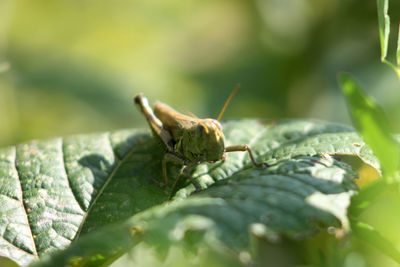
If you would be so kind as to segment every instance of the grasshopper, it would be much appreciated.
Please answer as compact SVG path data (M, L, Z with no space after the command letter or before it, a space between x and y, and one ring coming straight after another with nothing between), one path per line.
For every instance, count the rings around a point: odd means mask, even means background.
M238 87L237 85L226 101L222 110L217 120L209 118L201 119L181 114L164 103L158 102L154 103L154 111L150 108L147 98L141 94L134 96L134 102L138 108L143 114L147 120L154 134L161 138L167 149L162 161L162 169L164 185L168 184L167 169L167 163L170 162L184 166L182 172L191 180L197 191L201 190L200 184L190 176L191 171L198 165L203 162L208 162L213 163L219 161L225 161L226 157L226 153L240 151L247 151L253 164L257 167L269 167L270 165L266 163L257 163L252 151L249 146L245 144L225 146L225 138L219 121L233 95L237 92Z

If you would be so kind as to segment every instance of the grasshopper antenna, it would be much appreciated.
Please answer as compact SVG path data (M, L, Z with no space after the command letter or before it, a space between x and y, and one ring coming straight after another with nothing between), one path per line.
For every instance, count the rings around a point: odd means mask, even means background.
M240 86L239 82L232 91L228 97L221 111L218 116L217 121L221 121L220 120L222 117L225 111L231 100L236 93Z

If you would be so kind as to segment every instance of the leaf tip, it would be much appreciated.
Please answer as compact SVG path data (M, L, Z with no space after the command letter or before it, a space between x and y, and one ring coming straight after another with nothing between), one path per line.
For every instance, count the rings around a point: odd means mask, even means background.
M349 94L354 90L354 86L355 82L351 75L345 72L340 72L338 75L338 81L341 87L344 94L347 95Z

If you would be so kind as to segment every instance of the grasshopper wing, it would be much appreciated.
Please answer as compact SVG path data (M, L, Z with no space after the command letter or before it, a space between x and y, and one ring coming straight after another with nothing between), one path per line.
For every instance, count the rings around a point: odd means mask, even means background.
M154 105L154 113L160 120L163 124L164 128L168 130L172 135L174 140L179 140L182 136L184 131L190 128L197 123L198 119L188 116L182 114L176 111L169 106L165 104L157 101Z

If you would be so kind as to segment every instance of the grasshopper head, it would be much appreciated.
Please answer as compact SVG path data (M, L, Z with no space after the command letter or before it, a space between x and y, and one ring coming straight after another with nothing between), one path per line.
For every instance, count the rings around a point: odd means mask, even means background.
M203 149L202 153L204 156L204 160L207 161L212 162L220 160L224 157L225 145L225 138L222 129L221 124L217 120L213 119L204 119L197 125L197 134L201 140Z
M221 125L217 120L213 119L201 119L194 125L192 127L190 131L187 131L188 135L184 140L189 142L185 142L186 151L186 155L190 160L195 161L205 161L212 162L221 160L224 158L225 146L225 140Z

